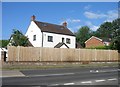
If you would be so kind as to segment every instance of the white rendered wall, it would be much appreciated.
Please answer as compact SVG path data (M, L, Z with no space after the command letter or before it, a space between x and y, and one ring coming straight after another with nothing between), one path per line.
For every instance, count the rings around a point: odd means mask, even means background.
M58 34L53 33L43 32L43 47L52 47L56 46L59 42L62 42L62 38L64 38L64 43L70 48L75 48L75 44L76 40L74 36L70 36L66 35ZM48 36L53 36L53 42L48 42ZM69 38L70 40L70 44L66 43L66 38Z
M0 51L0 61L1 59L1 52L3 51Z
M53 33L43 32L43 47L52 47L56 46L59 42L62 42L62 38L64 38L64 43L70 48L75 48L75 44L76 40L74 36L70 36L66 35L58 34ZM33 22L35 21L31 21L30 26L29 26L27 31L25 35L26 36L30 39L29 40L34 47L42 47L42 35L41 31L38 26ZM53 36L53 42L48 42L48 36ZM70 40L70 44L67 44L66 42L66 38L69 38ZM33 41L33 35L36 35L36 41ZM61 48L66 48L64 46Z
M59 48L68 48L64 45L63 45Z
M31 21L30 25L25 35L26 36L30 39L29 40L34 47L41 47L42 45L42 35L41 31L37 25L32 21ZM33 35L36 35L36 41L33 41Z

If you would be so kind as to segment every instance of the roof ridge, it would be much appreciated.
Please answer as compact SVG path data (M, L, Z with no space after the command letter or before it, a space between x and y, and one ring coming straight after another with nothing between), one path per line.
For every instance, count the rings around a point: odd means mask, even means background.
M91 39L91 38L95 38L101 41L103 41L103 40L95 36L90 37L89 39L85 41L85 43Z
M60 42L53 47L55 48L59 48L63 45L64 45L68 48L70 47L66 46L68 45L63 42Z
M65 27L62 25L54 24L46 22L36 21L34 22L38 22L43 23L54 25L61 26Z
M50 23L37 21L33 21L39 28L40 30L41 28L41 32L46 32L53 33L66 35L75 36L73 33L73 32L70 31L67 27L60 25ZM45 24L47 25L44 25Z

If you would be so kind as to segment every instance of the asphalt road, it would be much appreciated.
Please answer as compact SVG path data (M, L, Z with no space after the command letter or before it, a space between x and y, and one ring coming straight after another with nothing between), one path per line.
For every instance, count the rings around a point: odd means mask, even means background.
M113 86L114 85L118 85L119 82L118 77L118 73L119 69L116 67L104 67L102 68L72 68L56 69L39 70L24 70L19 72L21 72L26 76L20 77L8 77L2 78L2 81L3 85L46 85L50 87L62 85L66 86L64 85L107 85L105 86L109 85ZM39 86L34 86L37 87L41 87Z

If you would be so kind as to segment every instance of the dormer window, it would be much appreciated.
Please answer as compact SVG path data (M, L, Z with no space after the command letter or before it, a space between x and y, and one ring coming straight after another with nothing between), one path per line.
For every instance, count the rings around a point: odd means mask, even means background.
M43 22L43 26L46 27L48 25L44 23Z

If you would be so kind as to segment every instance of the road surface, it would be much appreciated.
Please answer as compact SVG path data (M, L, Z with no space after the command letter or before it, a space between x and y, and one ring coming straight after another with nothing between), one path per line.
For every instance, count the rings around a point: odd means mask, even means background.
M55 69L39 70L25 70L19 71L24 75L20 77L3 77L2 80L3 85L37 85L34 87L42 87L39 85L47 85L47 87L50 87L64 85L64 86L67 85L106 85L106 86L104 87L107 87L107 84L108 85L111 85L109 86L108 87L111 87L115 85L118 85L119 82L118 77L118 73L119 69L116 67L104 67L100 68L71 68Z

